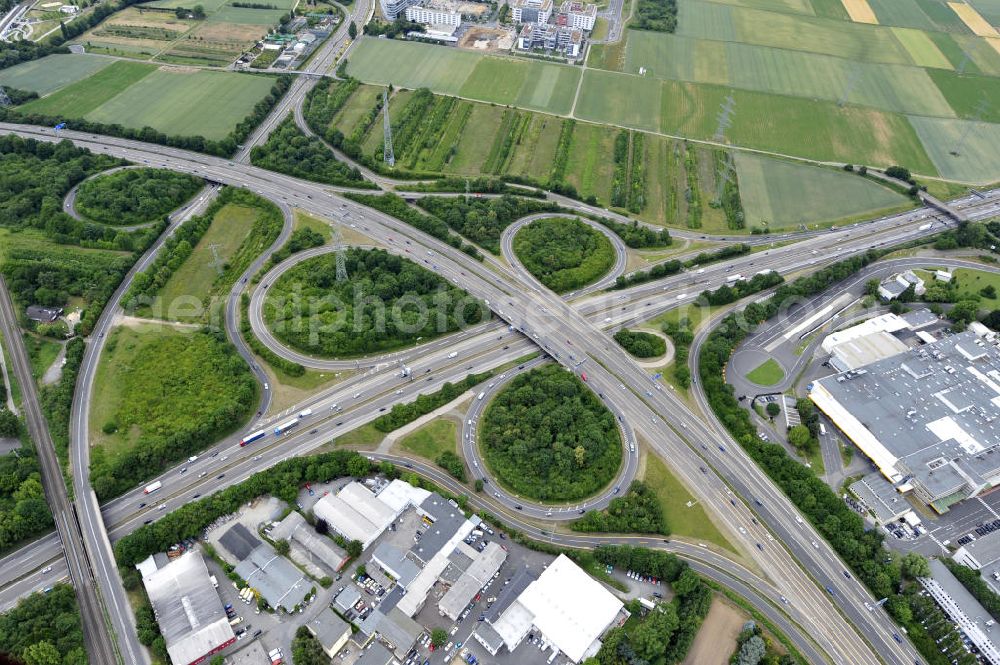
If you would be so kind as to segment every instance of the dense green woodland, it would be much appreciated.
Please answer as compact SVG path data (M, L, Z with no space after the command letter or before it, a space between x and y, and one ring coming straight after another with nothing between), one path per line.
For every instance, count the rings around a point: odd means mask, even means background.
M465 326L477 324L490 316L485 305L433 272L413 262L382 250L348 249L345 253L348 280L336 281L336 259L333 253L310 258L288 270L271 287L264 305L264 318L278 339L299 350L327 357L346 357L385 352L455 331Z
M660 357L666 353L666 341L653 333L623 329L615 333L614 338L619 345L635 357L642 358Z
M495 254L500 254L500 237L504 229L514 221L527 215L542 212L555 212L559 207L552 203L507 195L496 198L458 197L423 197L416 203L423 209L442 220L453 230Z
M534 221L519 229L513 239L513 250L528 271L547 287L558 293L574 290L592 283L605 275L615 262L615 252L610 242L603 234L577 219L550 218Z
M627 27L653 31L673 33L677 26L677 0L639 0L633 16Z
M41 486L40 466L32 444L23 433L20 423L9 411L1 410L0 414L1 436L23 436L24 446L16 453L11 453L0 457L0 551L6 551L15 545L52 527L53 521Z
M255 409L257 394L256 382L246 363L228 342L223 332L204 330L188 334L141 337L135 348L119 344L119 338L114 332L108 339L104 353L112 360L123 353L126 366L116 377L121 398L110 422L100 424L106 434L121 432L123 437L137 429L140 435L133 445L115 455L106 454L104 447L95 447L91 455L91 475L93 488L101 500L109 499L139 484L165 467L199 451L242 424Z
M662 507L653 489L644 482L637 480L632 483L626 495L614 498L604 510L590 510L580 519L570 524L573 530L584 532L619 533L653 533L669 535L670 530L663 514Z
M613 416L577 376L557 365L547 365L515 377L490 403L481 421L480 442L486 463L503 485L524 496L545 501L570 501L590 496L612 481L621 463L622 442Z
M318 138L305 135L296 125L290 114L269 136L265 143L254 147L251 152L251 162L256 166L321 183L366 188L374 188L372 184L364 180L358 169L336 159L334 155Z
M151 222L169 213L179 207L199 190L203 183L197 178L163 169L144 169L126 169L87 180L80 185L75 202L77 212L92 220L112 225L131 225Z
M89 176L124 163L77 148L67 141L55 144L9 136L0 136L0 234L6 229L12 232L5 240L0 267L17 302L23 306L33 304L64 306L72 295L84 299L84 309L78 331L88 334L100 311L140 252L150 245L164 227L162 222L140 231L128 232L103 225L76 220L62 211L63 198L71 188ZM81 248L104 250L120 250L127 253L107 251L81 251Z
M81 622L73 588L66 584L53 585L51 592L33 594L20 601L15 609L0 615L0 654L5 654L28 665L86 665L88 660L84 645Z

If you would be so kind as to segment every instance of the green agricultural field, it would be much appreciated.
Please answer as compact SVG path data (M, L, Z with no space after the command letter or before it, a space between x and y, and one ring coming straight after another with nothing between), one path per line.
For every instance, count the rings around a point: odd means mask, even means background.
M660 117L662 85L658 85L656 81L635 75L623 74L588 69L584 74L584 78L577 102L575 113L576 117L600 123L608 123L631 128L649 131L662 131ZM628 100L628 104L621 101Z
M427 87L439 93L458 95L463 85L483 56L479 54L452 48L386 39L362 38L356 45L348 63L348 73L364 82L387 84L412 88Z
M872 9L881 25L893 26L912 29L933 31L942 29L933 19L924 12L917 0L868 0L869 5ZM944 11L951 12L943 3L936 0L929 0L929 2L943 7Z
M25 104L19 110L28 113L37 113L57 117L67 115L74 117L83 117L92 112L108 100L142 79L157 69L155 65L126 61L112 61L111 65L102 69L91 76L67 86L53 94Z
M260 214L260 209L240 204L226 204L214 217L209 229L195 247L191 254L174 273L159 292L158 297L159 303L153 306L159 317L172 320L189 321L202 320L204 313L202 305L211 292L221 270L221 263L228 262L251 233L254 222Z
M150 7L162 9L175 9L181 7L188 8L194 5L187 0L154 0L146 5ZM199 0L198 4L201 4L207 13L218 11L224 5L229 1L227 0Z
M971 0L970 2L981 15L988 20L991 24L996 25L1000 24L1000 2L997 0Z
M929 70L930 77L948 100L958 116L964 118L971 118L996 123L1000 122L1000 78L981 76L969 74L960 75L953 71Z
M474 104L469 117L465 124L465 129L455 155L445 167L446 172L461 174L477 174L481 172L485 164L505 110L501 107L479 104Z
M525 136L515 148L507 169L507 173L526 176L543 182L547 181L550 175L562 126L565 121L560 118L542 114L532 114Z
M1000 55L982 38L966 34L956 34L951 37L967 55L980 73L992 76L1000 76ZM965 55L958 55L960 62L965 59Z
M910 122L926 148L937 170L943 177L971 183L990 183L1000 179L1000 125L967 121L911 116Z
M235 24L268 26L277 24L283 15L287 13L287 9L259 9L235 7L228 5L224 5L215 13L208 17L208 22Z
M742 89L856 104L886 110L947 117L953 117L954 113L945 98L932 84L926 72L918 67L849 61L839 57L740 43L723 43L634 30L630 33L626 51L626 72L636 74L644 67L647 76L691 82L730 85ZM915 32L925 39L923 57L930 60L936 52L938 66L948 67L948 61L924 33Z
M865 213L875 214L879 211L909 205L909 199L872 181L855 174L798 164L738 151L735 156L741 196L748 226L760 226L766 223L772 229L802 224L811 224L853 217Z
M235 125L249 115L255 104L268 94L273 84L273 78L262 76L206 71L181 71L171 68L161 68L139 81L86 115L87 120L108 123L115 123L137 128L148 126L168 134L184 136L199 135L211 140L221 140L231 132Z
M583 196L595 195L600 201L609 201L611 184L615 165L611 158L616 133L614 129L586 123L577 123L574 133L567 166L566 179Z
M373 108L383 91L383 87L371 86L360 86L348 99L337 116L333 119L332 124L340 129L345 136L350 136L356 127L365 117L368 112Z
M915 64L922 67L945 69L952 69L952 64L938 46L926 32L912 28L892 27L893 33L907 51Z
M47 56L38 60L22 63L0 71L0 85L36 92L40 95L47 95L63 87L81 80L112 64L114 60L93 55L57 54Z
M462 50L412 42L368 38L359 42L348 64L348 73L364 82L394 85L398 87L415 88L426 87L438 93L455 95L492 103L508 104L560 114L569 114L580 70L566 65L485 55Z

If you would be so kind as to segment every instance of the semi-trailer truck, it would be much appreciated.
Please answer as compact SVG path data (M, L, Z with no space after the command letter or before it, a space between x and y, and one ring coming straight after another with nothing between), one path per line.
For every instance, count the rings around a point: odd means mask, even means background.
M242 447L247 445L266 436L266 430L259 430L243 438L240 442L240 446Z
M298 419L293 419L295 420L290 420L278 425L274 430L275 435L281 435L298 425Z
M144 494L149 494L158 490L162 487L162 481L156 481L146 486L144 490Z

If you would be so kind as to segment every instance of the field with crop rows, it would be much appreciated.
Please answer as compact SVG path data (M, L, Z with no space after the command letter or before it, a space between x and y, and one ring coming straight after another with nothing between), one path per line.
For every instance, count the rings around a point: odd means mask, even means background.
M273 84L271 77L149 64L122 60L116 61L81 55L51 57L4 70L4 75L20 82L15 86L45 95L20 107L25 113L39 113L55 117L76 118L137 128L148 126L167 134L182 136L199 135L211 140L222 139L230 133L235 125L248 115L256 103L268 94ZM76 70L76 79L53 91L49 87L57 74L49 74L49 69L61 69L65 60L50 60L56 58L78 58L86 62L95 59L107 64L87 76L85 70ZM39 73L36 80L28 77L21 68L27 68L28 73Z

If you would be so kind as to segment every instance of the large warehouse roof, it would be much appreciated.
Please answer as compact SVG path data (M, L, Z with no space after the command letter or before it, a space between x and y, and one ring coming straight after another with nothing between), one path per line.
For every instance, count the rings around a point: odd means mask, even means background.
M860 448L892 482L898 482L911 475L918 491L939 509L1000 479L1000 421L1000 349L970 332L957 334L861 368L816 381L809 396Z
M580 662L600 649L600 638L614 621L623 607L623 603L566 556L561 554L536 580L528 586L518 599L504 614L495 627L502 636L506 632L500 628L510 616L512 624L518 624L513 633L522 632L524 623L530 614L530 621L543 635L574 662Z
M495 542L491 542L472 562L468 568L452 586L439 602L439 610L455 621L475 595L500 568L506 558L507 552Z
M274 540L293 540L301 545L313 563L320 563L333 571L338 571L348 562L349 557L344 549L340 547L328 536L318 534L313 527L309 525L300 513L293 511L274 528L269 536Z
M207 567L200 553L188 552L146 577L143 581L172 662L178 665L188 665L236 639L223 608L221 600L210 580Z
M311 589L311 584L299 570L285 558L277 554L273 547L266 543L263 543L250 553L249 557L238 564L235 569L235 573L245 580L253 588L258 591L272 608L283 607L289 611L302 602Z
M314 505L313 510L316 517L325 520L329 526L348 540L358 540L366 547L374 541L396 517L398 513L391 507L377 498L374 494L359 483L353 482L345 486L337 495L325 495Z

